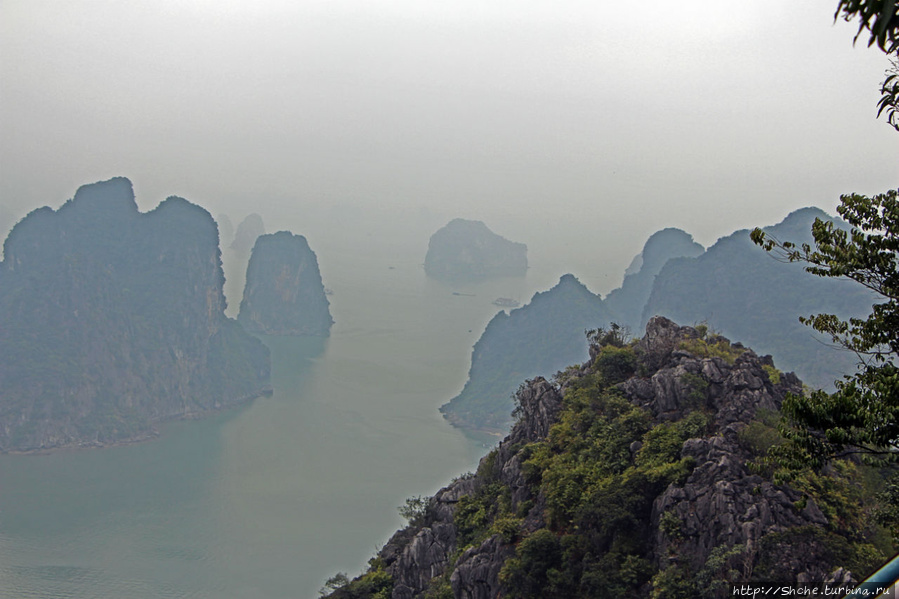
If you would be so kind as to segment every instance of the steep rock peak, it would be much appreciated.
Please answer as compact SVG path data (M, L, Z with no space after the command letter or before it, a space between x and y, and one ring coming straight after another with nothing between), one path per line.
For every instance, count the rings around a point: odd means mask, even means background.
M513 443L521 441L532 442L546 438L552 425L556 420L562 404L562 398L556 388L542 377L537 377L521 387L516 395L518 406L517 411L519 418L512 431L510 437Z
M265 234L258 237L253 248L247 269L246 283L238 317L238 321L250 332L263 334L286 335L327 335L333 322L316 256L304 237L285 230L272 234Z
M230 248L241 253L247 253L252 249L257 238L261 235L265 234L265 228L262 217L259 214L251 213L242 220L238 225L232 242Z
M167 227L179 227L186 234L192 231L194 235L200 234L206 242L216 241L214 245L218 246L218 228L212 216L206 209L179 196L171 196L162 201L155 209L143 215L160 225Z
M693 257L701 254L704 250L703 246L695 241L691 235L680 229L674 228L665 228L651 235L645 244L642 253L642 264L639 272L647 271L655 275L669 258L685 256Z
M71 210L87 214L118 213L125 213L130 212L136 214L138 210L131 181L124 177L117 177L107 180L81 186L76 192L75 196L60 208L60 212Z
M693 258L701 255L705 250L700 244L696 243L690 235L680 229L668 228L654 233L645 243L642 253L635 258L624 277L621 287L610 292L603 301L613 314L618 324L634 329L639 328L644 306L649 299L656 276L668 262L684 258Z
M448 231L463 231L488 234L495 235L484 222L480 221L460 218L455 218L448 223L445 228Z
M645 335L638 343L647 359L650 368L657 368L668 361L679 340L686 336L686 331L671 320L661 316L655 316L649 320L646 326Z
M565 274L560 279L558 283L553 287L546 291L535 293L530 303L535 304L551 298L555 301L560 301L559 298L574 297L588 298L592 300L599 300L598 296L592 292L572 274Z
M811 226L817 218L823 221L833 221L837 226L842 228L847 226L842 219L830 215L818 207L805 207L794 211L787 215L780 223L764 228L765 232L783 241L790 241L798 243L811 242Z

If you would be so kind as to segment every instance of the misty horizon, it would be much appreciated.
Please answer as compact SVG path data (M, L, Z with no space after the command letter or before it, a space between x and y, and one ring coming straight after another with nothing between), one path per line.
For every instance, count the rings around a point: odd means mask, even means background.
M888 530L871 527L874 487L837 476L790 490L774 477L745 468L780 438L772 419L788 394L844 375L854 356L842 362L797 318L810 312L866 315L871 293L777 262L750 241L747 230L775 225L809 205L835 215L842 193L877 194L899 187L899 136L876 112L889 56L855 38L858 24L833 20L837 2L650 0L643 3L439 0L72 0L3 0L0 4L0 239L37 208L58 210L84 186L125 177L87 190L80 208L30 218L1 260L0 331L4 418L0 426L0 596L185 597L306 597L367 569L402 595L421 582L432 596L458 594L461 565L477 565L477 588L500 588L530 570L522 546L558 559L546 579L600 596L597 585L657 594L695 569L696 580L738 564L745 578L804 560L798 580L824 580L819 555L871 561L887 548ZM455 219L479 221L517 248L503 261L477 257L486 235L440 257L451 276L481 259L476 275L510 273L484 264L515 264L514 276L439 280L423 268L432 235ZM249 214L260 214L266 234L290 230L294 243L251 272L248 263L259 220L233 248L227 238ZM816 211L808 211L771 235L806 235ZM417 514L423 499L453 480L444 504ZM518 433L481 461L507 430L513 407L521 417ZM312 305L321 310L317 329L297 316ZM428 560L388 540L414 539ZM405 520L438 533L410 530L390 537ZM157 215L139 219L175 195Z
M616 286L602 277L618 277L651 233L666 227L681 227L706 247L735 230L776 223L797 208L813 205L833 213L841 193L876 193L896 185L897 138L883 121L874 119L879 83L888 64L881 52L853 44L854 26L833 20L833 7L810 1L785 5L772 0L725 7L713 2L651 3L638 18L624 8L582 3L477 4L321 2L209 3L197 2L44 4L8 1L0 10L0 182L0 223L3 233L35 207L60 205L82 185L123 175L132 180L142 212L175 194L237 222L250 212L262 213L270 230L289 229L308 237L314 248L340 234L348 214L358 215L378 238L409 231L420 243L453 217L481 220L502 236L528 244L533 258L552 253L604 294ZM588 253L609 266L603 273L582 259Z

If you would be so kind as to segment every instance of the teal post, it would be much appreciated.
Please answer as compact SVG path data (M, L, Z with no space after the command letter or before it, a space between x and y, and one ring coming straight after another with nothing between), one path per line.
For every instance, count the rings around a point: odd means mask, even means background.
M882 567L860 584L851 592L844 597L843 599L863 597L872 598L879 597L893 586L899 581L899 555L896 555L892 560L888 562ZM879 588L881 592L877 592Z

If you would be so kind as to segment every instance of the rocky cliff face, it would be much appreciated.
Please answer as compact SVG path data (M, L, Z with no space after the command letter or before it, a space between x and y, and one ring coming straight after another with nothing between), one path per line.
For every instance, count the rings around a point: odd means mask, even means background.
M560 285L535 296L531 303L516 311L496 314L478 341L473 352L469 379L460 395L442 408L450 421L466 429L509 430L510 395L520 380L540 374L545 376L578 359L584 345L580 330L615 323L632 331L641 330L649 318L658 314L682 323L704 324L775 357L783 367L798 372L807 384L826 389L844 374L854 372L856 356L825 343L798 319L815 313L834 313L843 318L864 316L871 311L871 297L865 289L803 272L802 265L779 262L751 243L747 231L740 231L721 239L706 251L686 233L677 229L665 229L651 236L619 287L601 300L586 289L581 293L570 293L570 286ZM830 219L820 209L806 208L789 215L782 223L764 230L779 240L809 241L811 225L815 218ZM584 319L586 303L591 304L589 318ZM539 297L544 307L535 306Z
M512 423L513 395L523 379L549 375L583 358L588 346L583 332L601 322L607 324L613 319L600 298L591 292L572 275L567 274L550 290L536 294L528 304L509 313L499 312L490 322L474 347L468 381L460 394L441 407L441 411L451 423L465 428L507 432Z
M759 421L778 408L786 393L802 391L797 377L776 371L770 359L729 341L656 317L647 326L646 336L634 345L606 344L596 336L590 350L590 362L553 381L533 379L518 391L518 421L498 448L482 459L477 473L457 480L432 497L423 511L389 541L372 562L372 570L331 595L335 598L358 597L493 599L502 597L721 596L719 585L760 580L821 581L841 566L872 567L847 548L865 541L858 531L840 521L832 496L773 482L771 474L750 466L759 453L759 434L774 434ZM865 511L864 504L843 507Z
M701 255L670 260L659 272L643 309L641 325L654 315L663 315L678 322L691 323L704 322L725 335L738 339L761 352L773 354L781 365L800 374L805 382L815 387L828 387L844 374L854 372L857 358L850 353L833 348L827 339L823 339L799 321L799 317L819 313L834 313L844 318L865 316L870 313L872 301L870 294L859 285L848 285L843 281L818 277L805 272L801 264L785 264L774 259L751 242L748 231L743 230L722 238ZM780 223L764 230L775 238L800 244L811 241L810 232L813 219L832 220L820 209L806 208L792 213Z
M273 234L260 236L256 241L247 269L246 281L238 321L248 332L273 335L328 335L333 322L316 256L309 246L305 237L283 231Z
M671 259L681 257L695 257L701 255L705 249L700 244L696 243L688 233L676 228L668 228L654 233L646 242L641 253L635 260L640 265L632 272L626 273L621 287L610 292L602 301L614 317L614 321L621 326L626 326L633 330L639 330L642 324L641 319L644 307L651 293L656 276L665 264Z
M219 213L215 218L218 227L220 239L220 247L223 248L230 246L233 241L235 232L232 222L226 213Z
M527 269L527 245L510 241L492 232L483 222L460 219L455 219L431 236L425 260L425 271L428 276L440 279L459 280L506 276L523 276Z
M229 247L240 254L246 255L254 246L256 239L261 235L265 234L265 229L262 217L259 214L253 213L247 216L239 223Z
M26 451L69 446L102 445L154 435L154 423L166 419L197 415L266 393L269 385L269 350L224 315L223 277L216 225L207 211L180 198L170 197L149 213L139 214L130 181L120 178L79 188L74 198L55 211L47 207L32 212L11 231L4 245L4 259L0 266L0 451Z
M599 326L607 326L612 322L634 330L639 326L643 307L649 297L656 274L668 260L675 257L700 255L703 249L690 235L678 229L665 229L652 235L635 261L640 265L625 277L622 287L613 291L604 299L591 292L571 274L564 275L555 287L535 295L528 304L509 313L499 312L490 322L473 349L468 380L460 394L441 407L441 411L451 423L464 429L505 433L512 424L513 394L523 379L549 375L580 360L586 351L585 330Z

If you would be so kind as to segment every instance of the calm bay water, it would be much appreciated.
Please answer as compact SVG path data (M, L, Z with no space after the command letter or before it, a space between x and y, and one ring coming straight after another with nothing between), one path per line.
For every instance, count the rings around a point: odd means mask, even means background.
M483 440L470 439L444 422L436 408L462 389L472 346L497 308L490 303L501 296L527 301L534 291L549 288L561 273L530 272L528 277L455 287L427 280L420 264L423 254L396 251L388 244L370 253L336 245L324 251L311 241L319 256L336 323L329 339L264 338L272 351L274 395L200 421L167 423L158 440L130 446L29 456L0 456L0 597L147 598L314 598L327 577L341 570L355 575L402 522L395 509L409 496L431 494L455 476L473 469L487 448ZM229 275L231 312L238 306L234 291L241 277Z

